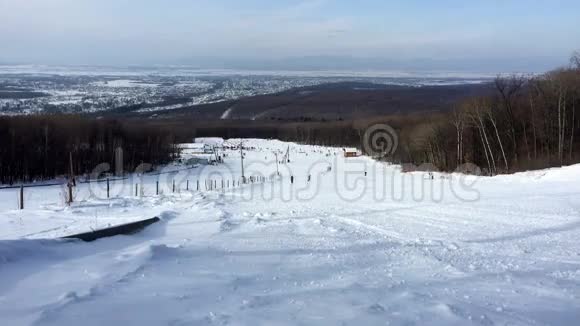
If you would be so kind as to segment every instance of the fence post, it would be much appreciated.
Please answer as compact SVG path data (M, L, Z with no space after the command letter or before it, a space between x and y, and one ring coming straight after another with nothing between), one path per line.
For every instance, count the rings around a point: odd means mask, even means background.
M158 197L159 193L159 182L157 179L156 184L156 194Z
M69 205L73 203L74 202L73 197L73 193L72 188L73 190L73 186L72 182L69 181L67 185L68 189L68 203Z
M110 198L110 182L108 177L106 181L107 183L107 198Z
M135 197L138 197L138 185L136 182L135 187Z
M200 188L200 184L198 179L197 181L197 190L198 192Z
M174 194L176 189L175 186L175 179L173 179L172 190Z
M189 180L187 180L186 183L186 191L189 191Z
M21 185L20 190L20 201L19 206L20 210L23 210L24 208L24 187L25 186Z

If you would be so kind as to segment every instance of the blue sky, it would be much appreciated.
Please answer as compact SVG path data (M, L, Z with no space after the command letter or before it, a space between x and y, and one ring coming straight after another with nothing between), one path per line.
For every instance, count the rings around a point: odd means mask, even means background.
M132 64L200 62L209 65L224 62L258 62L310 57L372 58L376 61L404 62L421 61L490 65L502 63L501 69L518 68L524 60L530 70L542 70L553 65L564 64L571 52L580 48L580 1L566 0L543 1L537 0L440 1L416 0L398 1L384 0L158 0L0 0L0 62L15 62L73 64Z

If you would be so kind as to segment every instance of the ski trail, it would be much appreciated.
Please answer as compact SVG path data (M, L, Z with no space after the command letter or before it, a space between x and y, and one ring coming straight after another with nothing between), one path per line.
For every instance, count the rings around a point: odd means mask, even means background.
M225 120L230 118L232 112L235 107L233 106L231 107L230 107L224 111L220 118L221 120Z

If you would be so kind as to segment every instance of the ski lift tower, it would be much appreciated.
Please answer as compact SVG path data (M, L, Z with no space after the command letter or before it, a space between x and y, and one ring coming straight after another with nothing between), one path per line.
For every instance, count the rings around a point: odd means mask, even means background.
M244 141L240 140L240 145L239 143L240 151L241 165L242 183L246 184L245 183L246 179L245 180L244 165L244 159L243 146L243 142Z

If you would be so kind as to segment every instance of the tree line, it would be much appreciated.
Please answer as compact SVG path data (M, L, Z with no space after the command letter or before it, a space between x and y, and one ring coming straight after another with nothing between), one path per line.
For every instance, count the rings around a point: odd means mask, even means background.
M574 54L569 67L558 69L539 76L528 77L516 75L496 78L493 84L495 91L491 96L469 98L456 106L452 111L429 122L418 125L404 138L395 159L417 164L432 163L439 169L450 171L465 163L473 163L484 169L488 175L572 164L580 161L580 148L578 141L580 134L580 121L577 110L580 100L580 54Z
M44 180L72 174L79 175L91 173L99 164L108 163L112 171L132 171L143 162L158 165L168 163L177 157L179 151L175 145L175 138L170 129L157 126L149 126L129 121L89 119L80 116L64 115L48 115L42 116L0 117L0 183L7 184Z

